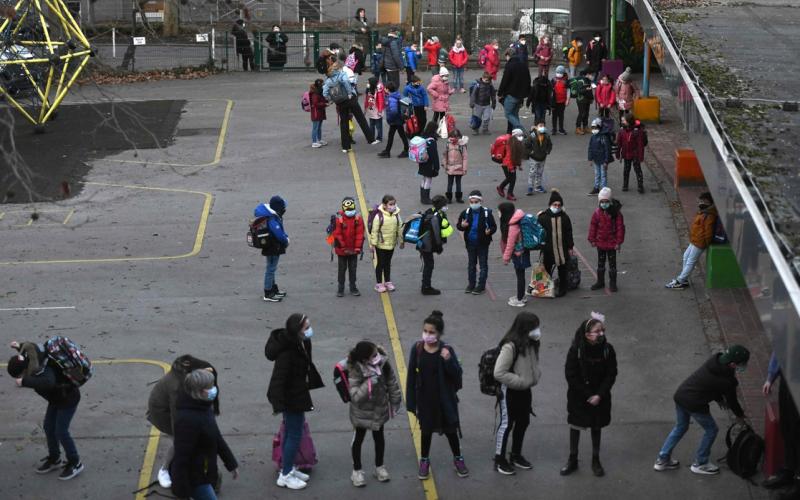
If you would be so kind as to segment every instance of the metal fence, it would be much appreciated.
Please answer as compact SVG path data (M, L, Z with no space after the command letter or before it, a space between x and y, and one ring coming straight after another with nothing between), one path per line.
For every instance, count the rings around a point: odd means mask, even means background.
M140 72L145 71L205 66L212 64L218 67L224 67L226 63L225 48L225 33L214 33L214 39L210 32L198 38L197 34L178 36L167 40L154 36L144 36L144 45L134 45L132 37L122 34L99 37L92 40L92 45L97 51L95 61L101 68Z

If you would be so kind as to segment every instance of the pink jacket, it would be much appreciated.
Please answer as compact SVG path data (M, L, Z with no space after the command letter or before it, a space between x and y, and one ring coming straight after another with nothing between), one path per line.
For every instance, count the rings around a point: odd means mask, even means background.
M457 175L462 176L467 174L468 161L467 144L470 137L464 136L459 139L453 138L448 138L444 145L443 162L447 175Z
M534 57L537 62L538 66L549 66L552 59L552 46L543 44L540 43L535 50Z
M523 251L514 251L518 241L521 241L521 230L518 222L524 217L525 213L521 209L517 209L512 216L509 222L507 240L501 239L501 249L503 257L503 262L508 263L511 259L512 253L517 256L521 255Z
M625 231L624 219L621 211L617 211L616 217L612 217L609 212L598 207L594 212L591 219L588 238L589 242L601 250L612 250L624 243ZM610 210L614 210L613 205Z
M595 97L596 103L599 108L609 108L613 107L616 103L616 95L613 88L612 84L603 85L602 83L597 85L597 87L595 90Z
M435 112L448 112L450 107L449 102L449 95L455 92L447 83L443 81L439 75L432 76L431 82L427 88L428 93L431 100L431 109Z
M638 96L638 90L633 82L629 80L626 82L618 78L614 86L614 89L618 106L622 110L628 110L632 109L633 103Z

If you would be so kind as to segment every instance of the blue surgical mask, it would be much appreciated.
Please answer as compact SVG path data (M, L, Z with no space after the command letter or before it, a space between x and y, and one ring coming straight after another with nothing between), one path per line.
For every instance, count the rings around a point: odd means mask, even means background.
M344 212L344 214L348 217L354 217L356 214L357 213L356 210L349 210Z
M608 202L600 202L599 205L601 209L606 210L612 205Z
M746 370L747 366L745 365L736 365L735 371L737 372L735 373L744 373Z
M541 331L539 327L530 332L529 336L532 340L536 340L536 341L540 340L541 336Z
M557 214L561 212L561 208L559 207L555 207L551 206L550 209L550 210L553 214Z
M478 210L481 208L481 204L479 203L471 203L470 206L471 209L474 210Z
M305 339L309 339L313 337L314 332L312 327L309 327L306 331L305 329L304 335Z
M214 386L208 390L207 393L207 397L209 401L213 401L217 397L218 393L218 386Z

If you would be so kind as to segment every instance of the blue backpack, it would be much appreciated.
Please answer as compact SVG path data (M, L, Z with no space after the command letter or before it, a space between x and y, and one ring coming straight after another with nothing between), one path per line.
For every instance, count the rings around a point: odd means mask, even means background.
M534 215L530 214L526 214L519 222L520 229L522 237L522 247L526 250L536 250L541 248L544 244L547 237L547 232Z
M403 233L403 240L408 243L418 246L421 242L424 234L423 229L423 221L424 217L420 214L416 214L420 216L417 217L404 224Z

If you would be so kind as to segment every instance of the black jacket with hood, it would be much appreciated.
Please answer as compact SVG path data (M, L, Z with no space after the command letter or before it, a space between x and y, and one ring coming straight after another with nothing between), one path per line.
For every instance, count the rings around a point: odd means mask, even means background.
M69 381L63 374L60 368L48 356L41 347L31 343L23 343L20 349L30 359L29 368L22 377L22 386L33 389L50 404L59 409L70 408L78 405L81 398L79 388ZM35 357L36 363L32 362Z
M738 418L745 415L739 403L736 392L738 381L735 375L735 369L719 362L720 352L711 357L679 386L674 395L674 401L679 405L690 412L697 413L710 413L709 402L716 401L723 407L728 407Z
M312 370L311 345L310 340L301 340L283 328L272 331L265 347L265 355L268 360L275 361L266 397L272 406L275 413L288 412L305 412L313 410L313 404L310 396L309 377Z

